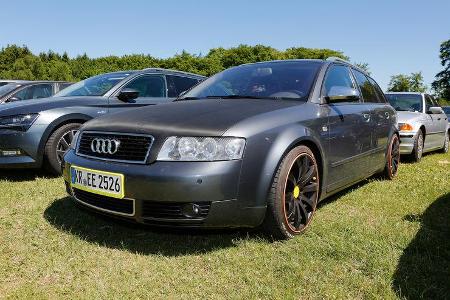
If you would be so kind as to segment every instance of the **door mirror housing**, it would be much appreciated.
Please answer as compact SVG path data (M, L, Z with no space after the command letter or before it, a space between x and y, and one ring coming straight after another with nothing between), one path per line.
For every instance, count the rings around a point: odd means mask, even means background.
M10 98L5 102L13 102L21 100L20 99L16 97L12 97Z
M129 102L139 97L139 91L132 89L125 88L117 95L118 99L125 102Z
M442 108L440 107L430 107L427 113L432 114L444 114L444 112Z
M326 99L328 103L352 102L358 102L360 98L359 94L357 90L349 87L339 86L332 86L325 98Z

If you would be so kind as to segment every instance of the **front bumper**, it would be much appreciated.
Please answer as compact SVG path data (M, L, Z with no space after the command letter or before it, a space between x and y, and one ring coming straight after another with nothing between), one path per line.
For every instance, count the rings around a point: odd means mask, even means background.
M400 135L400 153L403 154L411 154L414 148L414 144L417 136L417 132L402 132L401 130Z
M0 130L0 150L15 151L20 151L19 155L6 156L0 155L0 168L39 168L42 163L42 158L39 154L39 145L43 134L45 130L45 127L41 125L34 125L26 132L4 129Z
M78 156L71 151L66 154L63 169L63 174L68 193L80 204L101 213L144 224L171 226L204 227L218 228L229 227L254 227L260 224L264 218L266 207L260 207L249 205L242 205L238 198L238 191L242 161L194 162L155 162L149 165L144 165L108 162ZM88 193L88 194L72 189L70 185L70 169L71 165L102 171L124 174L125 197L123 202L132 203L133 209L126 214L118 213L114 205L119 204L113 200ZM196 204L201 210L200 214L194 216L183 214L184 208ZM112 206L105 204L109 201Z

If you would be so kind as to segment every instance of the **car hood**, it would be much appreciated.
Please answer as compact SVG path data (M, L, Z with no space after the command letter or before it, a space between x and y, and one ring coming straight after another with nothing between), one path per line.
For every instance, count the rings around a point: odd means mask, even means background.
M103 97L91 97L93 96L85 97L81 96L79 97L55 97L45 98L30 100L24 100L10 103L0 104L0 117L4 116L8 116L20 114L37 113L47 110L57 108L76 106L81 106L79 105L88 106L93 104L95 99L102 99L107 100Z
M420 119L423 118L423 114L418 112L401 111L397 111L397 115L398 123L405 123L415 121Z
M97 118L84 125L83 130L136 133L149 134L156 136L186 135L191 136L221 136L227 129L241 121L256 115L301 104L306 102L293 101L246 99L210 99L206 100L187 100L130 110Z

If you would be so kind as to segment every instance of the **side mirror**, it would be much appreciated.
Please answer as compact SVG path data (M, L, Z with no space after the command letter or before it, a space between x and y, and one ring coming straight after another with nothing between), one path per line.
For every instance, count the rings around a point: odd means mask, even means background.
M328 102L329 103L350 102L355 102L359 101L360 97L358 91L355 89L347 87L339 86L332 86L325 98Z
M12 97L10 98L5 102L13 102L21 100L20 99L16 97Z
M129 102L139 97L139 91L132 89L125 88L117 95L118 99L125 102Z
M442 108L440 107L430 107L428 111L429 114L444 114L444 112Z

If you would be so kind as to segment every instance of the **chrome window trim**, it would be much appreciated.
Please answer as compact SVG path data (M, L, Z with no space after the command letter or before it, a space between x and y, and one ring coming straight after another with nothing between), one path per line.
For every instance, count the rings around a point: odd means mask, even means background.
M155 139L152 135L146 134L141 134L121 132L116 132L96 131L81 131L80 136L77 141L76 150L75 154L82 157L90 158L104 161L108 161L124 163L139 164L146 164L148 160L149 155ZM117 159L103 158L79 153L79 145L84 133L88 133L108 135L115 135L134 136L138 136L149 137L151 140L145 157L143 161L123 160Z

